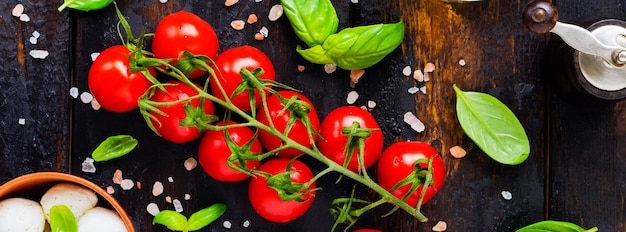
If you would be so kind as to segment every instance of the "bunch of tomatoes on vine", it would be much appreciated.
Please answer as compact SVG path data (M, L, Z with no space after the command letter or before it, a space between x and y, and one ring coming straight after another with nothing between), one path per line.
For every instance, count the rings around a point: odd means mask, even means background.
M237 182L251 178L249 184L249 199L252 206L261 217L276 223L289 222L303 215L311 206L319 189L315 181L332 171L364 185L379 194L380 198L373 202L357 199L351 196L334 200L330 210L336 220L336 225L342 223L352 226L363 213L382 204L393 204L392 213L400 209L422 221L428 220L420 211L420 207L431 199L442 187L445 174L442 159L435 149L423 142L397 142L384 149L384 137L376 120L367 110L353 106L342 106L333 110L321 120L310 100L299 91L275 81L276 73L273 64L265 53L253 46L240 46L228 49L218 54L218 37L210 24L192 13L181 11L173 13L162 19L153 34L143 33L135 39L128 23L116 7L120 23L127 35L120 35L124 43L105 49L92 64L88 77L88 83L91 93L104 109L113 112L128 112L138 107L148 126L161 137L174 143L183 143L199 139L198 159L202 168L210 177L220 181ZM325 165L322 171L314 174L305 162L300 161L301 156L309 156ZM144 40L150 36L152 40L151 52L143 49ZM376 164L377 178L369 176L367 170Z

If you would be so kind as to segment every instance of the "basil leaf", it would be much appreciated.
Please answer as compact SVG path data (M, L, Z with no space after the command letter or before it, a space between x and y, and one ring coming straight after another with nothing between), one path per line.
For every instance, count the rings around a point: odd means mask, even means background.
M596 227L587 230L575 224L568 222L556 221L550 220L546 220L532 224L517 230L516 232L593 232L598 231Z
M136 139L129 135L117 135L115 136L110 136L97 147L92 153L92 158L96 161L105 161L120 157L128 153L134 149L138 143Z
M185 227L186 231L195 231L199 230L208 225L214 221L222 215L223 215L226 210L226 205L224 204L218 203L198 211L192 214L189 219Z
M394 51L402 42L404 38L404 24L401 20L400 22L391 24L379 24L349 28L344 29L339 32L328 37L322 46L326 50L326 54L331 57L336 65L344 70L365 69L377 63L390 53Z
M55 205L50 208L49 217L49 221L50 227L52 232L78 232L78 227L76 219L73 213L67 206L63 205Z
M183 231L187 222L187 218L183 215L175 211L169 210L163 210L158 213L154 218L152 222L153 226L155 224L160 224L165 226L172 230L177 231Z
M101 9L109 5L114 1L112 0L65 0L63 4L58 8L59 13L60 12L66 8L70 8L87 12L88 11Z
M456 93L457 99L456 108L458 120L463 130L468 137L473 140L480 149L492 158L497 161L504 164L514 165L519 164L526 160L530 152L530 146L528 138L523 127L512 111L498 99L488 94L476 92L464 92L455 85L453 87Z
M326 54L326 50L323 49L322 46L318 45L308 49L302 49L302 47L301 46L297 46L296 51L306 60L315 64L333 64L334 62L331 57L327 56Z
M337 14L330 0L280 0L281 4L288 19L297 36L310 47L322 44L329 35L336 33L339 21Z

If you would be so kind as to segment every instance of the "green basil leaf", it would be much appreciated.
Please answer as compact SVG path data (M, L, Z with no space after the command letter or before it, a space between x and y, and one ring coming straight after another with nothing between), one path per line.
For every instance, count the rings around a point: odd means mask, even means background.
M329 35L336 33L339 21L337 14L330 0L280 0L281 4L288 19L297 36L310 47L322 44Z
M404 24L402 20L401 22L390 24L378 24L365 26L361 26L343 29L339 32L328 37L322 46L327 53L338 67L347 70L362 69L367 68L377 63L390 53L394 51L402 42L404 38Z
M598 231L596 227L587 230L575 224L568 222L556 221L550 220L546 220L529 225L517 230L516 232L593 232Z
M51 232L78 232L78 227L76 219L73 213L67 206L63 205L55 205L50 208L49 217L49 221Z
M129 135L117 135L115 136L110 136L97 147L92 153L92 158L96 161L105 161L120 157L128 153L134 149L138 143L136 139Z
M186 231L195 231L199 230L208 225L214 221L222 215L223 215L226 210L226 205L224 204L218 203L198 211L192 214L189 219L185 227Z
M70 8L87 12L88 11L101 9L109 5L114 1L112 0L65 0L63 4L58 8L59 13L60 12L66 8Z
M315 64L333 64L334 62L331 57L327 56L326 54L326 50L323 49L322 46L318 45L307 49L302 49L302 47L298 45L296 49L297 52L306 60Z
M512 111L498 99L488 94L476 92L464 92L455 85L453 87L456 93L457 99L456 108L458 120L463 130L468 137L473 140L480 149L492 158L497 161L504 164L514 165L519 164L526 160L530 152L530 146L528 138L523 127Z
M175 211L169 210L163 210L158 213L154 218L152 222L153 226L155 224L160 224L165 226L172 230L177 231L183 231L187 222L187 218L183 215Z

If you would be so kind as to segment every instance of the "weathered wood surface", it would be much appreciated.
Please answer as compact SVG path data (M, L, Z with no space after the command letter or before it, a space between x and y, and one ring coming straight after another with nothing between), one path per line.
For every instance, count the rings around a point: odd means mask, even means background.
M510 231L546 218L571 221L586 227L597 226L603 231L625 231L624 179L626 172L626 135L624 102L606 103L571 101L554 94L547 78L543 73L546 36L531 34L521 24L521 13L528 1L489 0L480 2L447 4L438 0L400 1L333 1L340 17L340 27L404 20L406 25L405 43L379 64L367 70L355 89L361 95L355 105L365 105L369 99L379 103L371 111L383 129L387 145L397 140L418 140L430 142L442 153L447 170L447 180L441 192L422 209L431 221L421 224L400 211L386 218L379 218L391 207L382 207L362 217L356 227L370 227L390 231L429 231L439 219L448 223L448 231ZM318 194L312 209L300 219L284 225L265 222L250 207L247 198L247 183L220 183L211 179L199 167L188 173L182 164L187 157L196 157L197 142L177 145L164 141L148 129L137 111L121 114L93 110L91 106L69 96L69 86L76 86L81 93L87 91L86 78L93 53L120 42L116 27L117 19L113 7L88 13L70 12L57 13L55 3L25 3L31 22L22 22L10 14L17 1L0 4L3 10L0 24L2 40L0 88L1 142L0 174L1 182L28 172L50 170L69 172L86 178L104 187L112 185L113 171L123 170L123 176L142 183L141 189L121 190L117 185L115 196L128 211L138 231L168 231L162 227L151 225L152 216L145 211L147 203L155 202L163 209L172 208L164 196L181 199L186 215L212 203L225 202L229 208L226 214L205 231L230 231L222 226L224 220L232 223L231 231L327 231L333 224L327 207L333 198L347 196L353 185L345 180L335 185L336 176L325 177L317 184L325 189ZM350 88L347 70L326 74L322 66L306 63L294 50L298 42L285 17L272 23L265 16L276 1L241 1L233 7L225 7L222 1L170 1L165 4L154 1L120 1L119 6L137 34L145 24L147 31L154 31L159 20L168 14L183 9L199 15L214 26L220 39L220 50L246 44L261 48L277 65L278 80L301 90L313 101L321 118L336 107L347 104L345 100ZM453 83L465 90L487 92L499 98L513 110L527 130L531 144L531 155L527 161L517 166L501 165L484 155L462 132L456 120ZM563 21L592 21L607 17L625 19L626 8L617 0L581 1L560 0L556 3ZM140 139L140 144L134 152L119 159L97 164L96 174L82 173L80 164L103 139L114 134L130 134ZM406 89L421 84L402 74L404 66L421 67L428 62L434 63L437 68L430 81L425 83L427 94L409 94ZM409 111L414 113L426 124L426 131L418 134L403 122L402 116ZM229 25L232 19L245 19L250 12L259 15L260 22L235 32ZM470 152L466 158L456 159L449 155L448 148L458 144ZM35 48L49 50L51 55L42 61L28 57L28 51ZM151 187L156 180L165 183L165 194L158 197L151 196ZM253 34L264 25L271 33L264 41L254 41ZM28 38L35 29L43 34L36 45L29 44ZM512 200L505 200L501 195L502 190L512 192ZM305 72L297 72L296 65L306 65ZM360 196L375 197L372 193L360 191ZM27 124L19 125L18 118L25 118ZM182 200L185 194L191 194L191 200ZM249 228L242 227L245 220L250 222ZM314 170L322 168L312 162Z

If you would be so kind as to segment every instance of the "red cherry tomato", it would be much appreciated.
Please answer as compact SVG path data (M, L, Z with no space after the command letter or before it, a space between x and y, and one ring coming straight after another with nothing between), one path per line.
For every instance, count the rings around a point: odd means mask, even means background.
M212 178L220 181L231 182L235 182L244 180L251 176L233 169L227 165L228 160L233 153L230 149L223 130L208 130L203 135L199 145L198 156L199 162L204 171ZM248 149L243 149L242 152L245 152L249 155L258 154L262 153L262 146L258 139L254 137L254 133L249 127L234 127L228 129L228 134L232 141L240 148L251 141L253 142ZM245 166L249 169L254 169L259 166L260 160L252 161L247 161ZM232 125L237 124L231 121L227 124ZM224 125L227 123L221 122L216 125ZM234 164L241 167L238 163Z
M282 90L277 93L287 101L293 97L297 97L297 99L301 103L292 105L291 110L284 110L285 106L279 97L275 95L271 95L267 100L267 104L268 112L273 123L277 130L284 134L291 117L299 118L299 114L307 115L309 122L311 132L313 136L313 141L308 135L308 131L307 127L302 120L298 120L294 121L292 126L287 135L289 138L306 147L311 148L317 138L316 134L319 130L320 124L318 116L314 107L310 100L302 94L291 90ZM263 130L259 130L259 137L261 142L267 150L272 150L280 147L284 143L281 139ZM299 150L294 148L289 148L279 151L278 155L286 157L294 157L303 153ZM270 125L265 109L261 108L257 116L257 120L266 125Z
M348 136L342 133L343 128L351 128L354 122L358 122L361 129L371 129L369 137L364 139L364 164L366 169L374 164L382 152L384 143L384 138L379 126L373 116L367 111L359 107L351 106L342 106L330 112L323 120L320 129L321 139L318 139L317 146L321 153L338 164L343 165L346 158L344 151L348 141ZM355 149L351 151L352 155L347 167L348 169L356 172L359 170L358 163L358 149L355 145Z
M251 178L249 188L249 197L251 205L260 216L269 221L279 223L285 223L296 219L305 213L312 205L315 195L314 191L303 195L301 199L306 201L300 202L293 200L283 201L280 197L275 189L268 187L266 177L258 176L255 178ZM303 183L307 182L313 178L313 174L307 165L298 160L294 160L291 165L290 172L290 177L293 183ZM267 161L260 166L258 170L272 174L276 174L285 172L290 159L286 158L278 158ZM308 187L311 191L315 188L315 183Z
M443 162L437 151L428 144L421 142L409 142L404 141L397 142L388 147L383 153L378 162L377 169L378 182L384 189L389 190L400 181L404 179L409 175L414 173L414 167L417 161L421 159L427 160L424 162L419 162L420 169L428 169L428 160L433 157L432 168L432 185L428 186L422 201L422 205L426 203L440 190L443 185L445 177L445 171ZM404 201L413 207L417 206L417 203L424 185L422 185ZM407 184L398 188L391 193L398 198L402 198L410 189L411 185Z
M275 80L275 71L272 63L265 53L255 47L249 46L241 46L228 49L220 54L214 62L219 72L216 73L217 79L226 93L226 96L223 95L216 81L210 81L211 92L217 97L223 100L231 96L243 80L240 74L240 69L245 68L250 71L260 67L264 70L264 74L259 77L259 79L270 80ZM235 96L232 100L233 104L243 111L247 112L251 111L249 91L245 91ZM259 106L261 102L260 96L258 90L255 90L255 107Z
M184 106L189 103L197 109L200 104L201 99L195 97L195 99L178 103L170 106L156 106L159 110L163 111L166 115L162 115L156 112L150 112L154 117L152 123L160 136L169 141L176 143L184 143L198 138L201 134L197 127L193 126L184 126L179 123L188 116L185 111ZM150 99L151 100L157 102L171 102L188 98L199 94L190 86L178 81L171 81L165 87L166 93L158 88ZM205 115L212 115L214 112L214 108L211 101L204 99L203 108Z
M137 108L139 98L152 84L141 72L131 73L129 66L129 49L121 45L117 45L108 48L101 52L91 66L88 77L88 85L91 93L101 106L106 110L114 112L126 112ZM153 76L157 73L153 69L149 69Z
M218 38L212 26L207 22L195 14L184 11L178 11L167 16L162 19L157 26L152 41L152 51L155 58L163 59L168 58L179 58L182 51L187 51L195 55L203 55L214 60L218 51ZM205 72L201 70L196 70L187 76L194 78L202 76Z

